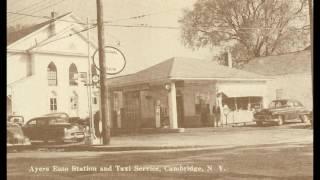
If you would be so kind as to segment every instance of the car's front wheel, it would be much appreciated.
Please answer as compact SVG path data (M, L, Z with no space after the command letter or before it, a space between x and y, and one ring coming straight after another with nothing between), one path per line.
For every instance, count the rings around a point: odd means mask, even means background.
M308 116L305 114L303 115L301 115L300 118L302 123L307 123L309 120Z
M284 124L284 119L281 115L280 117L279 115L277 125L280 126Z

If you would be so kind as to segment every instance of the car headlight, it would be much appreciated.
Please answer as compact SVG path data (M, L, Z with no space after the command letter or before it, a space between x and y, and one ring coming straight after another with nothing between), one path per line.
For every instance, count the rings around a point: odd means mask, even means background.
M79 127L77 126L71 126L63 129L65 129L65 131L75 131L79 130Z
M18 134L14 134L14 138L17 139L23 139L24 137L22 135Z

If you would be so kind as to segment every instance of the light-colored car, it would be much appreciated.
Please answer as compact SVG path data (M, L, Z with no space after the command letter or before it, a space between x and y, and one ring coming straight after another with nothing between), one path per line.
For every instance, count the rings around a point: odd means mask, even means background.
M25 135L20 124L18 123L11 122L7 122L7 147L14 147L30 145L30 139L27 137Z

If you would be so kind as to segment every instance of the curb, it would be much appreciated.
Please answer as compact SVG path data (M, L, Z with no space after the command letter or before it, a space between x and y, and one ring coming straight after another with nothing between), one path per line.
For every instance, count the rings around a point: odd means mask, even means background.
M87 151L104 152L118 152L129 151L160 150L175 150L190 149L201 148L205 148L212 147L208 145L204 146L197 146L199 145L189 146L99 146L79 145L72 145L66 146L60 145L55 145L53 146L25 146L11 147L7 147L7 152L11 152L30 151L50 151L71 152Z
M75 147L71 147L64 150L68 152L77 151L92 151L101 152L101 151L105 152L124 151L134 151L141 150L139 151L146 150L159 150L178 149L185 149L196 148L200 148L211 147L209 146L142 146L130 147L126 146L120 147L97 146L79 146Z

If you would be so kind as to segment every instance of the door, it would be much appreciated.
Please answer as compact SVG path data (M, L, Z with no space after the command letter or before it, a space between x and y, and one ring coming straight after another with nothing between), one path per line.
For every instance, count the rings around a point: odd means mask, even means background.
M44 130L46 131L47 135L47 139L52 140L62 140L64 136L64 128L69 128L67 127L71 126L65 123L67 122L65 118L57 117L53 117L49 119L48 118L48 123L45 127Z
M43 140L45 141L49 139L48 136L49 135L48 128L48 119L46 118L40 118L42 119L37 119L36 129L35 133L34 131L37 140Z
M117 111L120 109L119 106L120 103L119 102L120 99L117 93L112 93L113 97L112 95L112 100L110 102L110 107L112 107L111 110L111 119L112 123L111 124L112 128L116 128L119 127L118 124L118 116Z
M47 123L46 119L35 119L28 121L26 125L23 128L25 135L32 140L42 140L47 138L47 128L46 130Z
M37 120L35 119L28 121L24 127L23 125L23 131L26 137L27 137L31 140L35 140L36 139L40 137L37 137L38 131L37 133L36 123L37 125Z
M289 100L288 100L286 105L287 109L287 120L296 120L298 117L296 109L294 106L294 102Z
M134 91L132 92L128 92L124 93L124 118L122 123L122 127L127 128L138 128L141 116L140 101L140 92L138 91Z
M178 126L179 128L184 127L184 109L183 96L181 95L177 95L176 98L177 108L177 112Z

